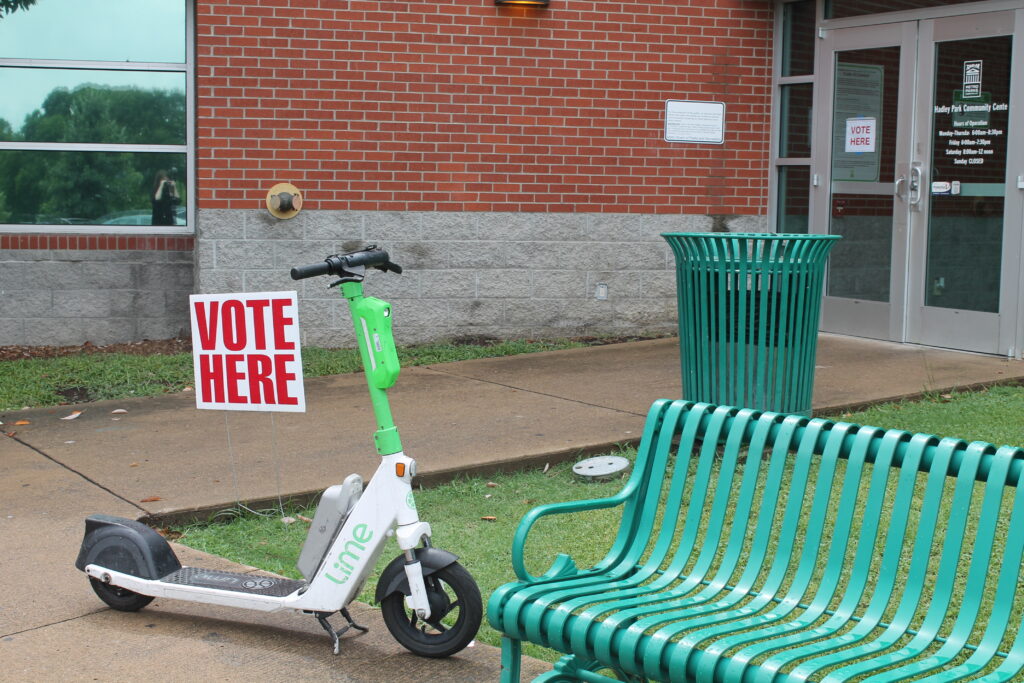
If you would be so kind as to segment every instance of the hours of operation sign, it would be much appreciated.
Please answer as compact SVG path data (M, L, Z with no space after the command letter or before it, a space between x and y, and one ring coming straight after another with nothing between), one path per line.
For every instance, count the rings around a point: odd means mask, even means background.
M666 100L665 140L669 142L681 142L715 144L724 144L725 106L724 102Z

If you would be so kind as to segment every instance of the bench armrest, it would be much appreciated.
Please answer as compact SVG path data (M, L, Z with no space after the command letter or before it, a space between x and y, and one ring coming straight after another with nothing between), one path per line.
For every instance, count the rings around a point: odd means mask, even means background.
M544 516L610 508L623 504L632 494L635 489L628 485L615 496L599 499L590 499L541 505L530 510L519 523L513 539L512 550L512 564L516 575L521 581L532 582L576 573L578 569L571 557L563 553L559 553L548 570L539 577L532 576L526 569L523 555L527 537L533 525Z

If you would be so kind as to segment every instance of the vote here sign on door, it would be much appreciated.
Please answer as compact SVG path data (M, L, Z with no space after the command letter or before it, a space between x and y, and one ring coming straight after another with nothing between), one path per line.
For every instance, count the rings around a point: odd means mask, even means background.
M197 409L210 409L305 412L305 405L296 292L276 292L190 295L190 304Z

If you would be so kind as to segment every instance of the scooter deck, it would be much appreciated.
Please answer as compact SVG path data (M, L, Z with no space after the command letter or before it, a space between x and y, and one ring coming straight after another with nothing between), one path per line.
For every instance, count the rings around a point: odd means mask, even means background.
M276 597L286 597L306 586L306 581L241 573L220 571L186 566L162 578L160 582L181 585L217 589L248 594Z

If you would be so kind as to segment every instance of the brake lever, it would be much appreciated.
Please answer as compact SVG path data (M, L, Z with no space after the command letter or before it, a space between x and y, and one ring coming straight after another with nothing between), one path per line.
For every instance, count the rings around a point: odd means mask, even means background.
M387 261L382 264L374 267L379 270L386 272L390 271L400 275L403 271L402 267L390 261Z

